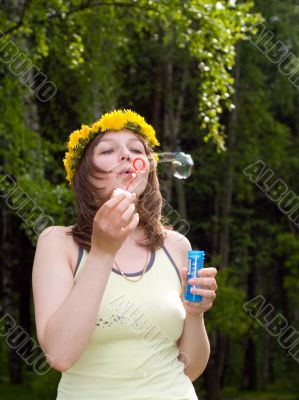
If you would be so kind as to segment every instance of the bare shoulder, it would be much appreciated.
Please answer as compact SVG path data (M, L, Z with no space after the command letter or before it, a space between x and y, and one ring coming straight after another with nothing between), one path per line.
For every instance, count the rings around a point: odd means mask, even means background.
M165 230L166 234L165 243L166 247L167 245L173 248L178 248L180 252L181 251L187 251L191 250L191 245L189 240L185 236L178 232L174 230Z
M72 226L67 226L69 227L63 226L57 226L53 225L55 226L50 226L46 228L39 234L39 238L43 238L47 236L52 238L58 236L61 238L62 237L66 236L67 233L71 231Z
M176 263L177 267L178 265L180 269L187 266L187 259L188 251L192 249L190 241L186 237L180 233L174 230L169 230L165 230L166 234L164 244L167 249Z
M72 244L72 236L66 234L70 231L70 227L58 226L50 226L43 230L38 237L32 270L32 284L36 325L37 334L40 345L43 345L43 336L46 325L51 316L56 312L68 296L74 285L74 281L70 263L72 255L72 251L74 244Z
M70 234L71 230L73 226L60 226L50 226L44 229L39 235L37 243L37 246L46 246L50 248L59 247L64 254L72 271L74 270L76 263L78 250L78 246L75 242Z

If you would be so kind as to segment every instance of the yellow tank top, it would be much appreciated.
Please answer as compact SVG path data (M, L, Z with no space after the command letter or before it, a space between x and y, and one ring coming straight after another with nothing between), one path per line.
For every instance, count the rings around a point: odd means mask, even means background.
M178 359L179 353L176 343L182 334L186 313L181 300L181 279L179 271L164 245L161 249L151 252L151 256L143 278L137 282L129 282L113 267L100 305L96 323L90 342L75 364L68 370L62 373L57 390L57 400L198 400L192 382L184 373L184 363ZM74 279L78 280L83 269L88 253L84 249L82 258L77 267ZM140 275L142 271L127 275L134 277Z

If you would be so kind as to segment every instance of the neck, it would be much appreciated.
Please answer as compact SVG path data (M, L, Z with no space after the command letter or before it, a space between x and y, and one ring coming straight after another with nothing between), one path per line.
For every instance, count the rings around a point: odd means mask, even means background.
M132 231L130 235L127 238L124 243L134 243L135 240L139 240L143 238L144 238L144 232L142 228L138 227L136 227L134 231Z
M121 247L117 253L119 254L123 253L124 254L128 254L132 251L132 247L136 247L136 241L138 241L144 239L144 233L142 229L137 227L127 238L123 243Z

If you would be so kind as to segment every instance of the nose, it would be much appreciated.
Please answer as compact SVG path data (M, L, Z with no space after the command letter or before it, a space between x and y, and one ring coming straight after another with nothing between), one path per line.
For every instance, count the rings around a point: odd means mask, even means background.
M131 161L131 160L130 151L129 153L128 149L123 149L121 153L121 161Z

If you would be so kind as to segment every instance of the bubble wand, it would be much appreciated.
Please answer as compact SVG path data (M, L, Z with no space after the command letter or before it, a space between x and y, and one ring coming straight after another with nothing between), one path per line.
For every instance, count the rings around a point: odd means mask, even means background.
M186 154L182 152L166 152L162 153L156 153L157 158L159 163L170 162L172 167L173 176L179 179L186 179L190 176L193 171L194 163L192 158L190 154ZM125 190L128 190L128 187L132 184L133 180L137 177L138 172L143 170L145 168L146 164L143 158L137 156L132 163L134 170L130 173L131 177L127 185Z
M138 171L142 171L145 168L146 164L143 158L138 157L134 159L132 164L134 169L135 170L131 172L131 178L128 183L125 189L126 190L128 190L128 188L131 184L133 181L137 176Z

